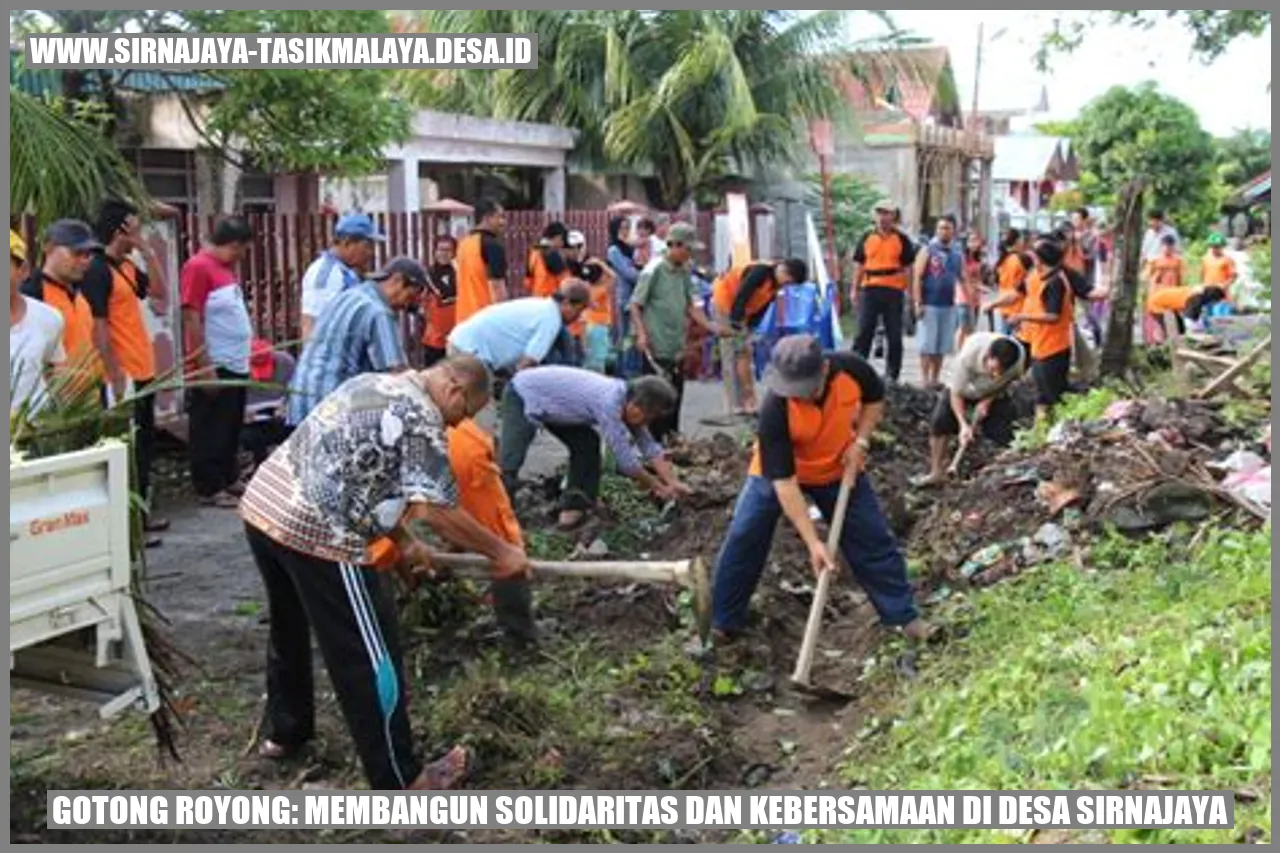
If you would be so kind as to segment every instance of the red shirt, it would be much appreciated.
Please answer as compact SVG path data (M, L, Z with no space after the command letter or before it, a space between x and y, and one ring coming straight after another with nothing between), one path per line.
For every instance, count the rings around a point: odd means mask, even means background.
M180 278L181 307L195 311L203 318L205 345L212 363L238 374L248 374L251 342L253 336L251 323L236 271L205 250L191 257L183 267Z

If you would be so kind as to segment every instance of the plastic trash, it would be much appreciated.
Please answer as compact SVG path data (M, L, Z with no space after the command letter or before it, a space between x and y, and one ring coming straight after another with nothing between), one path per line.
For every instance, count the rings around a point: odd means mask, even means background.
M1214 463L1212 467L1225 472L1244 474L1251 474L1258 471L1267 466L1267 462L1260 456L1248 450L1237 450L1220 462Z
M1136 402L1129 400L1123 400L1112 403L1106 410L1104 414L1104 419L1113 422L1117 422L1125 420L1138 413L1138 406Z
M1071 540L1070 534L1063 528L1053 523L1046 523L1037 530L1031 541L1042 548L1051 559L1064 555L1069 547Z
M1271 466L1268 465L1262 468L1247 472L1240 472L1232 474L1224 480L1223 487L1233 495L1270 510L1271 502Z
M964 578L969 579L980 572L997 564L1005 556L1005 545L997 543L984 547L970 556L960 568L960 573Z

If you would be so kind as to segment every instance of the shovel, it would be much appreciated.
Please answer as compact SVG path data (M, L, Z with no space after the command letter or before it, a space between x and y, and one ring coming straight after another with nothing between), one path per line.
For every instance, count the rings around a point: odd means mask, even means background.
M704 562L699 557L692 560L666 561L529 561L535 573L552 576L595 580L604 579L671 584L688 588L691 592L698 633L704 645L709 642L711 631L711 591L708 573ZM480 554L432 553L432 566L455 571L460 576L483 580L491 579L489 560Z
M970 427L973 431L973 436L969 442L961 442L958 447L946 472L947 476L955 476L959 471L959 466L969 446L978 440L977 428L979 423L979 417L976 411Z
M815 685L811 681L811 672L817 641L828 596L831 578L835 571L822 571L819 577L797 660L791 679L791 685L796 691L821 699L843 701L851 700L854 696L840 691ZM842 480L828 534L827 547L829 553L835 555L839 553L839 544L848 503L855 477L851 471L847 471Z

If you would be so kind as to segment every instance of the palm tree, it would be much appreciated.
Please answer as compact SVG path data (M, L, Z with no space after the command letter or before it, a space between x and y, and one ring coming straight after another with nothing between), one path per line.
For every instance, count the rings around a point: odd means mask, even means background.
M38 228L57 218L72 217L90 220L105 197L118 196L144 204L149 195L109 141L89 122L64 109L57 103L32 96L10 86L10 209L13 216L29 213L35 216Z
M504 118L549 122L574 127L580 135L575 158L587 166L624 168L655 177L659 203L670 210L711 187L724 175L792 162L799 149L797 127L808 118L832 118L844 124L851 117L839 83L841 69L860 77L866 52L890 50L904 42L883 12L870 13L888 25L889 34L852 45L848 42L849 12L825 11L805 16L779 10L593 11L560 12L483 10L426 12L404 23L405 29L429 32L538 32L540 65L535 72L408 72L401 77L402 91L421 104Z

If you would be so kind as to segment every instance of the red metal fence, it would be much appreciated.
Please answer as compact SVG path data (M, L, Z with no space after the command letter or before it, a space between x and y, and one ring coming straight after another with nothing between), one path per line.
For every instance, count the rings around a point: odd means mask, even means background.
M246 216L255 236L241 265L242 282L257 335L275 342L294 341L300 336L301 279L309 263L331 242L336 216L317 214L251 214ZM528 252L537 242L545 225L558 218L570 228L584 233L590 253L603 256L608 246L608 212L603 210L578 210L556 214L538 210L509 210L504 237L508 262L508 284L511 294L523 294ZM438 237L449 235L452 218L443 214L418 212L370 214L388 240L378 245L374 264L380 266L392 257L409 256L429 263ZM201 240L211 232L216 217L190 215L178 222L179 265L200 249ZM695 223L701 239L710 247L714 228L711 212L700 212ZM37 246L33 220L28 216L22 225L30 246Z

